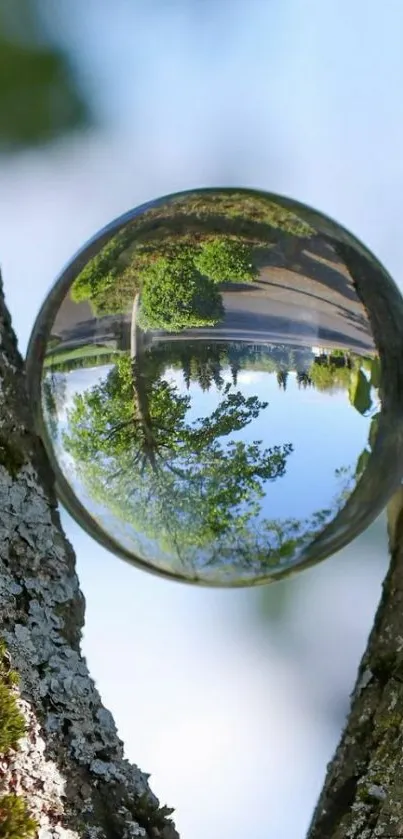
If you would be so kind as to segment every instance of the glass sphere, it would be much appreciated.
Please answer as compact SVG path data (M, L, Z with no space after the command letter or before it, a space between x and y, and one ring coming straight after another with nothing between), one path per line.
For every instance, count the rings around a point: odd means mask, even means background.
M54 469L58 498L84 529L111 551L142 568L178 580L210 585L239 586L270 582L333 554L359 534L381 511L402 478L403 298L385 269L359 241L334 221L306 206L277 195L244 189L201 189L168 196L131 211L102 230L71 260L48 295L33 329L27 356L27 378L36 423Z

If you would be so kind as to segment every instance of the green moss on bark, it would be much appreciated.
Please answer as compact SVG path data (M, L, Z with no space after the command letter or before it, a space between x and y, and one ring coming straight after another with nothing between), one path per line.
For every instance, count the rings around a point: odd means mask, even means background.
M25 734L25 724L24 719L17 705L15 693L13 689L18 682L18 677L16 673L10 669L5 645L0 640L0 753L6 753L8 750L17 748L18 740Z
M18 676L10 667L8 654L4 642L0 641L0 755L5 755L11 750L18 749L18 741L24 736L26 729L24 718L18 707L16 696L15 687L18 682ZM36 821L31 816L26 802L23 797L13 793L0 795L0 839L31 839L36 835L37 827Z
M11 443L9 439L0 434L0 465L4 466L12 477L15 478L24 464L25 459L20 448L14 444Z
M37 823L30 815L25 800L20 796L13 794L9 794L0 798L0 839L34 839L37 833Z

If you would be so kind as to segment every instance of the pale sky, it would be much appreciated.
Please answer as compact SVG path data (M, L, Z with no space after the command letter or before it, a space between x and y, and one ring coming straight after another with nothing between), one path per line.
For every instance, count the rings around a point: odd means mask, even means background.
M38 152L0 160L0 255L7 297L21 349L25 351L34 316L56 275L86 239L117 215L142 202L176 190L224 184L257 187L286 194L326 211L362 238L400 282L403 253L401 226L403 195L403 53L401 46L403 7L401 0L390 0L381 7L372 0L251 0L244 2L105 0L59 0L52 24L74 48L74 58L109 123L107 128ZM283 585L264 591L212 591L167 582L137 570L103 551L63 512L65 529L77 552L79 574L88 605L84 650L105 702L114 714L129 757L152 775L151 784L163 802L176 807L176 821L183 839L245 839L303 839L325 772L340 733L340 706L345 708L379 595L387 554L384 517L344 552ZM273 614L284 595L285 607L277 621L264 617L265 609Z

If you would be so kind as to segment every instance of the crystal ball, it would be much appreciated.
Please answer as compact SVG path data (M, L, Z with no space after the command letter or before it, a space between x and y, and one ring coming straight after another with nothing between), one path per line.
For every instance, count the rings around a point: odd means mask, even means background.
M395 283L372 253L343 227L314 209L276 194L238 188L198 189L164 197L126 213L98 233L65 267L44 303L33 328L27 356L27 380L36 426L50 458L60 501L81 526L111 552L142 568L179 581L228 587L268 583L324 559L350 542L377 517L400 482L402 473L403 300Z

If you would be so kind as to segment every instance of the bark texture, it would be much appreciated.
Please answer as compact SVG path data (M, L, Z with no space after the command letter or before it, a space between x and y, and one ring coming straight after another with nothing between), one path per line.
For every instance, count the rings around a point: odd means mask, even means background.
M148 776L124 759L122 743L118 737L112 716L104 707L79 649L85 606L76 574L74 553L61 528L53 487L53 478L42 445L34 433L27 399L23 366L4 301L0 282L0 634L6 643L11 667L20 674L17 702L26 722L26 733L16 750L0 756L0 796L22 794L38 824L37 839L131 839L135 837L173 839L178 837L168 809L159 805L148 784Z
M391 562L383 587L382 596L352 696L351 710L339 745L334 758L329 765L326 780L308 834L308 839L394 839L403 836L403 489L399 489L390 503L388 510L388 519Z

